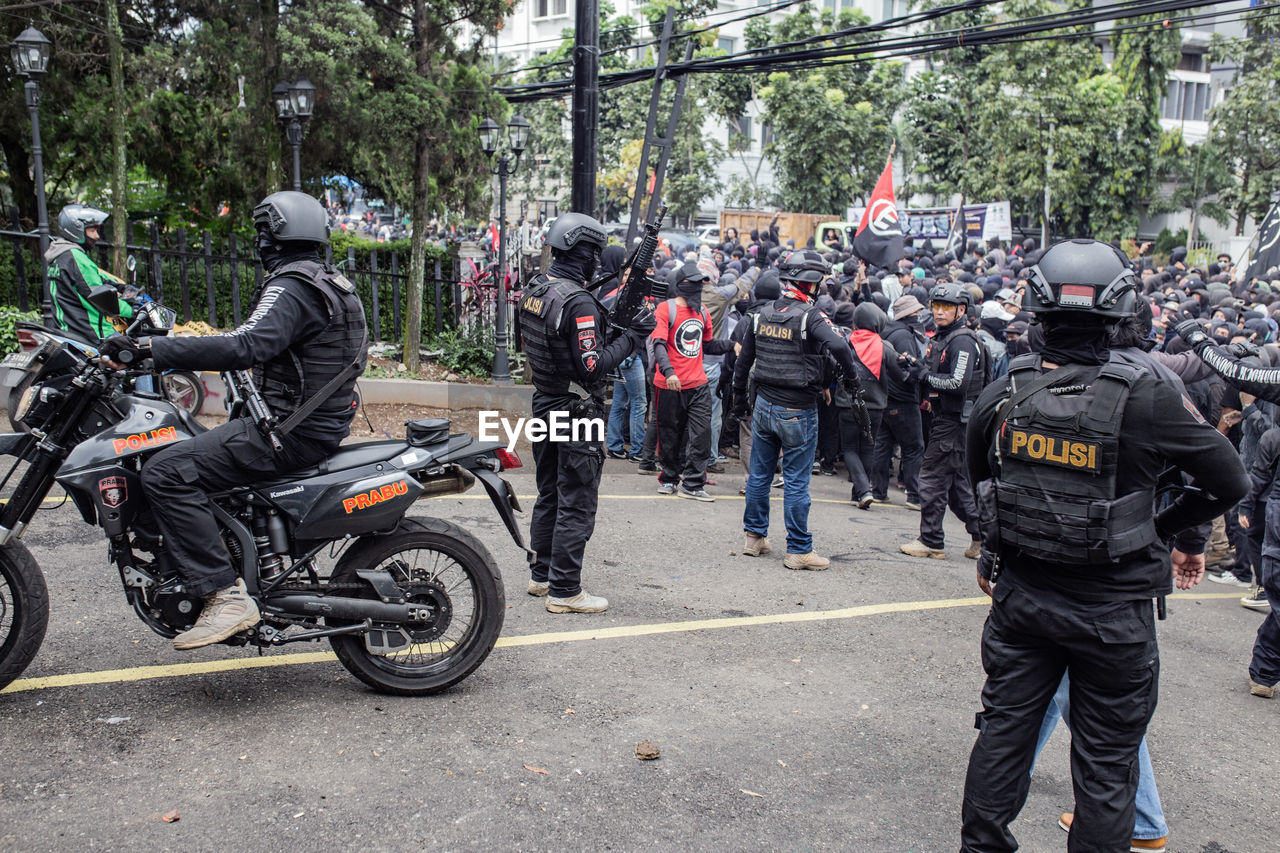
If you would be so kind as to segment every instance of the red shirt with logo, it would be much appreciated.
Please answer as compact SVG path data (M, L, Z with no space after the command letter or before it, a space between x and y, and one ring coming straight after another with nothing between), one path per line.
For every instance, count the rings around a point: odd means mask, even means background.
M672 300L668 300L659 304L654 315L656 325L652 335L655 350L659 347L665 347L674 374L679 378L682 391L705 384L708 380L702 362L704 341L712 341L711 323L705 307L695 311ZM654 383L656 387L666 389L666 380L660 369L654 369ZM673 306L676 311L674 323L668 312Z

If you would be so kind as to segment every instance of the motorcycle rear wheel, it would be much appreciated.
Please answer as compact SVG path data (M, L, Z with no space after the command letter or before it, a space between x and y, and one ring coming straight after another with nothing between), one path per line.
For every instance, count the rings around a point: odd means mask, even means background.
M39 566L24 545L16 541L0 547L0 689L4 688L19 676L36 656L46 632L49 613L49 601L47 587Z
M329 640L341 663L356 677L380 692L402 695L427 695L442 691L465 679L486 659L499 636L505 615L505 597L501 578L492 556L476 538L455 524L436 518L404 518L393 532L364 540L342 558L330 579L335 584L361 583L363 588L341 593L358 597L376 598L373 588L359 579L358 571L389 571L410 602L426 607L436 615L432 622L404 624L414 641L407 650L384 655L369 651L363 635L339 635ZM333 619L326 624L344 624Z

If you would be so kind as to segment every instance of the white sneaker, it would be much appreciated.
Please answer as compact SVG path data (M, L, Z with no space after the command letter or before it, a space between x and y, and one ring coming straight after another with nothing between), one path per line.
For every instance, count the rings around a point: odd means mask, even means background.
M552 596L548 596L546 604L546 611L553 613L593 613L605 611L608 607L608 601L603 597L590 595L581 590L578 595L568 598L560 598Z
M538 597L547 596L549 593L549 582L538 582L530 579L527 589L527 593L532 596Z
M1229 586L1246 589L1250 589L1253 584L1238 578L1229 570L1224 570L1220 572L1210 572L1206 574L1206 580L1216 583Z

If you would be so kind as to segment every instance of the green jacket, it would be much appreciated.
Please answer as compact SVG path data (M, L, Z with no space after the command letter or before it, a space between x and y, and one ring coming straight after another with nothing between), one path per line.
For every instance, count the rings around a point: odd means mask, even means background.
M120 281L97 266L82 248L66 240L56 239L51 244L45 255L50 283L50 293L56 325L71 336L95 345L116 332L110 318L103 314L88 301L92 288L108 284L116 286ZM133 307L121 298L117 315L125 319L133 317Z

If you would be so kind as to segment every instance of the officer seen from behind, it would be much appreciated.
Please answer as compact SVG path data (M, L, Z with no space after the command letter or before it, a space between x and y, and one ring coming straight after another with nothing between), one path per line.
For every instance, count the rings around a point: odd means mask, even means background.
M1036 740L1045 711L1065 671L1070 677L1071 762L1075 803L1067 849L1075 851L1128 851L1134 826L1138 747L1155 708L1159 667L1153 600L1170 592L1171 574L1179 589L1189 589L1204 575L1203 555L1178 550L1177 533L1225 512L1250 486L1237 453L1224 437L1204 421L1176 385L1163 382L1145 368L1109 359L1111 326L1134 312L1137 279L1123 256L1107 244L1078 239L1051 246L1031 270L1024 308L1036 314L1046 331L1043 351L1014 359L1008 377L989 386L977 400L967 431L967 467L982 507L984 536L978 583L994 597L982 637L982 662L987 675L964 792L962 850L1011 851L1018 847L1008 828L1026 801ZM1154 514L1156 479L1170 465L1190 475L1198 489L1181 493L1166 509ZM988 578L993 564L999 568L994 588Z
M834 358L851 398L860 402L862 391L857 378L857 366L848 343L814 303L821 282L830 274L830 267L816 250L801 249L784 256L778 267L783 297L762 306L751 318L751 329L745 333L734 371L733 392L736 419L746 422L749 382L756 393L751 419L752 447L744 516L744 554L757 557L771 551L768 540L770 487L781 450L784 486L784 517L787 534L786 568L800 570L823 570L831 561L816 554L808 524L810 502L809 485L817 441L817 402L828 382L825 374L826 352Z
M644 308L611 341L606 309L583 287L593 279L607 236L599 222L585 214L571 213L556 217L545 236L553 257L547 272L533 277L519 304L522 337L534 380L533 416L549 421L555 411L575 419L603 417L606 377L643 343L654 327L652 313ZM585 546L593 531L604 452L601 442L588 440L589 432L580 441L556 442L546 438L532 443L538 495L532 511L530 537L536 555L528 594L547 597L546 610L553 613L589 613L605 611L609 601L581 590L581 571Z
M943 521L948 505L965 525L972 540L964 555L970 558L978 557L978 530L976 510L965 470L965 430L973 405L985 383L984 348L976 333L965 325L969 295L962 284L948 282L935 285L929 293L930 308L936 328L935 336L928 343L923 363L907 356L911 372L923 390L932 418L918 481L921 511L919 538L899 547L902 552L912 557L945 558Z
M144 357L153 357L156 369L253 370L254 383L280 424L274 432L283 447L279 452L247 414L158 452L145 464L140 477L168 553L191 591L205 597L205 607L193 627L173 639L176 649L190 649L220 642L260 621L258 609L236 574L218 528L208 494L310 466L331 455L347 435L354 414L355 382L365 366L367 336L363 308L351 282L320 259L319 251L328 243L327 213L317 200L300 192L278 192L267 197L254 209L255 245L266 274L248 318L233 331L202 337L108 338L102 352L111 362L135 364Z

